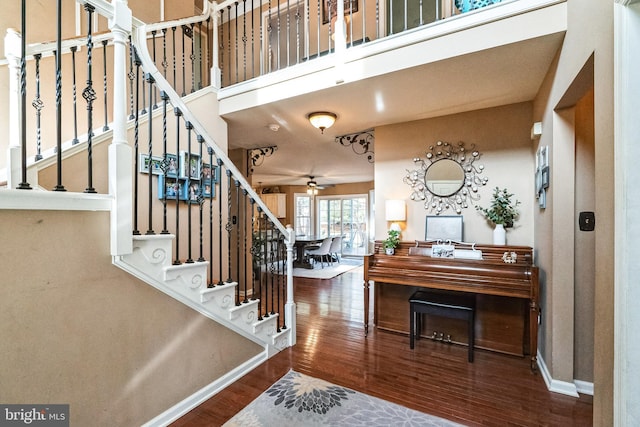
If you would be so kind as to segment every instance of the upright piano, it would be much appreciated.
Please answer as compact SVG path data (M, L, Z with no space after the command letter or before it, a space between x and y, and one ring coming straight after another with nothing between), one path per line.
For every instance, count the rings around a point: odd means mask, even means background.
M377 328L408 334L409 316L408 298L418 287L476 294L476 347L523 356L530 355L532 371L537 368L537 338L539 309L538 302L539 290L538 269L533 263L533 252L532 247L459 244L454 244L454 252L441 253L442 246L437 246L433 252L441 257L431 256L435 242L402 242L394 255L386 255L381 241L376 241L373 253L364 257L364 272L365 334L368 334L370 284L374 282L374 323ZM455 331L456 325L447 325L443 323L441 328L451 328ZM460 334L464 334L463 329L459 329Z

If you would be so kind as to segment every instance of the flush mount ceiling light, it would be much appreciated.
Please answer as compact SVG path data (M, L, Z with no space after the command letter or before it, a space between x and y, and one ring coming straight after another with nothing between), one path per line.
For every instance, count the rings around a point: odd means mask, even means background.
M329 112L315 112L308 114L308 118L311 124L316 128L321 130L321 134L326 129L332 126L337 118L336 114Z

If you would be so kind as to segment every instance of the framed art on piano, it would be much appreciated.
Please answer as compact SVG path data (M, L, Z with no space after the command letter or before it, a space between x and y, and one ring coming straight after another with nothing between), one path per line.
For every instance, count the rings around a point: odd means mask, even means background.
M445 216L435 215L435 216L426 216L425 237L426 240L440 240L445 241L449 240L459 242L463 242L463 218L461 215Z

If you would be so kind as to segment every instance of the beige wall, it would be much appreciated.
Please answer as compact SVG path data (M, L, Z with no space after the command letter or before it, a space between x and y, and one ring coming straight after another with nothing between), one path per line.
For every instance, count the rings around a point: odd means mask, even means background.
M111 426L116 425L140 425L187 397L260 352L261 348L113 266L109 254L109 213L74 212L3 211L0 229L4 242L0 250L2 281L0 288L0 335L5 343L0 349L0 393L4 403L70 403L71 425Z
M488 207L494 187L507 188L521 204L519 208L520 216L514 227L507 232L508 244L533 246L533 232L532 213L535 202L533 180L535 166L530 135L532 109L530 102L506 106L376 128L376 150L375 181L376 239L384 239L389 225L384 221L384 202L389 199L403 199L407 201L407 220L402 226L402 241L425 239L425 217L436 213L426 211L422 202L409 200L410 187L402 182L407 170L415 169L412 158L425 156L425 151L439 140L452 143L464 142L468 150L473 146L482 154L476 163L484 166L483 176L488 178L488 184L479 190L480 200L475 205ZM472 205L468 209L463 209L465 242L492 243L493 228ZM455 212L444 212L443 215L455 215Z
M596 160L594 169L596 226L595 234L594 341L597 345L594 350L594 426L608 426L613 424L613 256L613 182L614 176L613 143L613 2L597 0L586 0L581 2L568 2L568 29L562 49L534 103L534 121L543 121L543 133L538 144L550 146L552 154L565 149L556 145L573 144L559 128L566 127L558 108L575 109L576 104L589 90L589 80L594 91L593 122L594 156ZM541 338L541 351L553 377L565 379L574 377L573 354L563 351L567 337L573 342L573 316L567 319L563 312L565 301L547 301L547 310L543 314L543 334ZM572 258L574 227L563 227L555 221L563 221L557 211L563 209L562 201L575 199L574 194L559 194L555 184L566 175L563 159L551 157L551 202L545 210L535 212L535 239L537 248L552 248L570 241L571 252L563 254ZM556 293L570 295L563 290L574 285L553 271L562 268L563 257L554 259L538 250L537 259L543 274L543 289L548 295ZM552 317L555 323L549 326Z

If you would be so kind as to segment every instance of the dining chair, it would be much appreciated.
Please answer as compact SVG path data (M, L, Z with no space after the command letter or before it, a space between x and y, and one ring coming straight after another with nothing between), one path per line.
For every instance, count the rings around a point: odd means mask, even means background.
M324 262L326 262L327 266L330 262L330 252L331 244L333 239L330 237L323 239L323 240L319 248L315 249L307 250L305 252L307 256L311 259L315 260L319 260L322 268L324 268Z
M333 238L329 251L329 255L332 261L333 261L333 259L337 260L338 263L340 263L340 257L342 249L342 236L338 236Z

